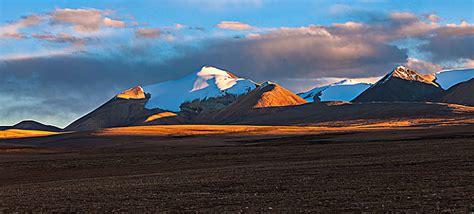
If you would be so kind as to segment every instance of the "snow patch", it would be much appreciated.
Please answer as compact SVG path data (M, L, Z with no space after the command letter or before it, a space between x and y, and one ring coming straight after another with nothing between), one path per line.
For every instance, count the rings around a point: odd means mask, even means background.
M346 101L348 102L352 100L372 85L372 84L368 83L364 83L358 82L350 79L346 79L341 81L324 86L315 88L307 92L297 94L304 99L309 102L315 102L315 96L319 94L320 101Z

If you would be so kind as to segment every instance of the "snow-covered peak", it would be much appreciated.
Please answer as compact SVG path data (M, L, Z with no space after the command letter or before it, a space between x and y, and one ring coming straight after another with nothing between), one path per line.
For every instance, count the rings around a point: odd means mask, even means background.
M157 108L172 111L179 111L182 103L195 100L202 100L213 97L223 96L227 94L236 94L238 95L246 93L254 89L256 85L253 81L235 76L229 72L210 66L203 66L200 70L189 75L181 79L164 82L146 86L144 88L145 92L150 93L151 97L148 101L145 107L150 109Z
M403 66L398 66L397 68L392 71L392 77L397 77L402 79L411 80L415 80L422 79L422 75L413 70L411 70Z
M442 88L446 90L458 83L470 80L470 79L474 78L474 69L470 68L472 69L456 69L446 70L440 71L436 73L436 78L435 82L439 84Z
M213 67L209 66L204 66L201 70L196 73L197 78L191 91L194 91L202 89L208 87L210 83L208 83L210 80L216 85L219 90L225 90L229 88L230 88L236 84L237 80L241 79L234 75L229 72Z
M197 75L202 77L211 76L226 76L232 78L238 78L238 77L234 75L227 71L222 70L211 66L209 66L205 65L207 66L203 66L200 71L197 72Z
M391 72L375 84L382 84L391 79L392 78L397 78L406 80L411 81L416 81L434 85L434 86L439 87L436 83L433 82L433 78L429 75L425 76L420 74L419 73L404 66L398 66Z

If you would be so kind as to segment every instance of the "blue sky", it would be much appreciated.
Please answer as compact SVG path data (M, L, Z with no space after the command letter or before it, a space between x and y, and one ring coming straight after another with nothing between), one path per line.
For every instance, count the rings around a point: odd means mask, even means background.
M357 79L361 81L372 81L385 74L398 65L402 64L424 73L432 73L444 69L474 67L474 0L444 1L427 0L415 1L384 1L380 0L336 1L311 0L306 1L226 0L139 0L135 1L115 0L93 1L78 0L72 1L33 0L29 1L0 0L0 92L0 102L6 103L0 109L0 125L12 124L23 119L32 119L63 126L107 100L120 91L136 85L144 85L179 78L197 70L204 65L211 65L228 70L234 74L261 82L269 80L276 82L296 92L307 90L313 87L347 78Z

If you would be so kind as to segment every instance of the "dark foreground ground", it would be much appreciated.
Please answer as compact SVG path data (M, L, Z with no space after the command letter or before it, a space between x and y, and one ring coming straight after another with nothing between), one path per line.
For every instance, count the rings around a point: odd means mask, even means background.
M306 211L335 212L386 211L463 212L474 211L474 125L456 127L390 129L369 131L352 131L298 134L285 136L254 135L250 137L231 137L227 135L209 136L186 136L162 138L149 137L145 139L127 136L95 136L93 141L136 141L137 146L118 146L72 149L63 146L31 147L35 141L25 141L28 146L4 143L0 150L0 212L11 211L127 211L131 212L150 211ZM91 141L91 137L74 136L75 141Z

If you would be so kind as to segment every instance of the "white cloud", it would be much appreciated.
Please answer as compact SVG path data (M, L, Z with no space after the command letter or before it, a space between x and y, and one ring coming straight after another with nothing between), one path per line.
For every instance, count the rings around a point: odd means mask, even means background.
M107 26L113 26L111 27L121 28L125 27L125 22L117 20L114 20L106 17L106 18L103 19L103 24Z
M217 28L231 30L249 30L254 28L254 27L248 24L240 22L232 21L223 21L216 25Z

